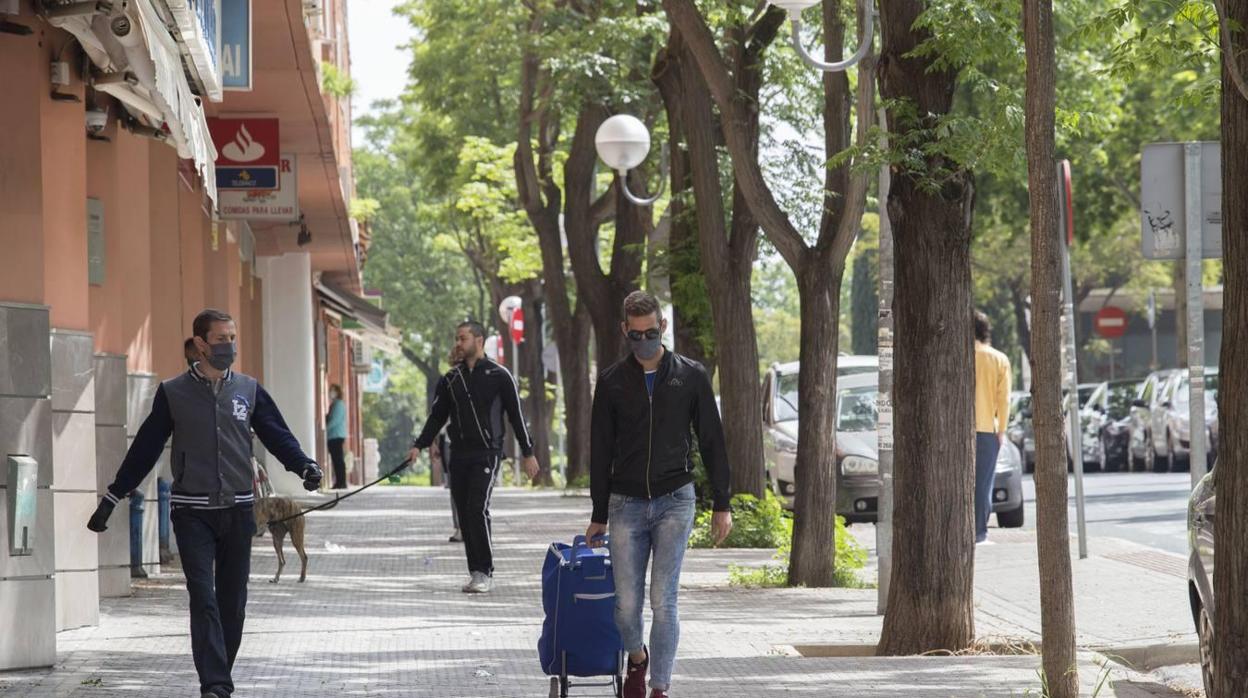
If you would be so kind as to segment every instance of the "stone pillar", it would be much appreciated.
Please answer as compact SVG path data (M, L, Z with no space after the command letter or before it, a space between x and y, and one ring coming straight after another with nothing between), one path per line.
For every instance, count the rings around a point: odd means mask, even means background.
M47 307L0 302L0 628L7 629L0 633L0 670L50 666L56 661L56 533L52 487L54 479L49 312ZM8 454L26 454L38 461L37 517L33 554L28 556L10 556L7 503ZM84 527L79 536L87 538Z
M94 337L89 332L55 329L51 331L51 365L54 468L52 485L55 504L57 617L57 631L96 624L99 618L98 541L84 526L99 503L96 469L95 428L96 394L93 359ZM109 527L117 525L115 517Z
M258 257L258 268L264 281L263 310L265 388L271 394L293 433L305 451L314 458L316 451L316 387L314 311L312 297L310 256L306 253L296 253L272 257ZM287 473L274 457L265 461L268 472L276 492L293 496L303 492L300 480L295 474Z
M143 518L143 565L148 574L160 573L159 534L159 509L158 474L167 469L170 451L168 442L160 461L139 488L146 500ZM159 381L156 375L148 373L131 373L127 380L127 417L126 421L127 447L132 444L138 430L150 412Z
M97 454L96 484L98 496L102 496L106 488L114 479L127 450L127 404L126 357L108 354L94 354L96 383L95 398L95 439ZM128 500L123 499L117 506L109 522L108 530L99 536L99 592L102 597L121 597L131 595L129 540L129 515Z

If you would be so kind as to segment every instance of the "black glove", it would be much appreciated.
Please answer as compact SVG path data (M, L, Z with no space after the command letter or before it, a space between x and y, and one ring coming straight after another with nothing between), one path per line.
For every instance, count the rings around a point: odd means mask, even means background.
M316 491L319 487L323 478L323 473L317 464L313 462L309 462L305 468L303 475L303 485L306 491Z
M87 525L88 529L99 534L107 530L107 522L113 511L115 505L107 499L102 499L97 508L89 520Z

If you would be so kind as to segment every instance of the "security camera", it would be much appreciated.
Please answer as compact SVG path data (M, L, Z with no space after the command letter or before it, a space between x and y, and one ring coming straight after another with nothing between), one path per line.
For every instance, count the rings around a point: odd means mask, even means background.
M108 111L101 109L91 109L86 111L86 127L89 134L94 135L99 135L104 131L108 123Z

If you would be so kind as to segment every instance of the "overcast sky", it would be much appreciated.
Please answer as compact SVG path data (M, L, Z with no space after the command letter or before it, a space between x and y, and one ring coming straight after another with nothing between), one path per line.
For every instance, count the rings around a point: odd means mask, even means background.
M348 18L352 76L358 85L352 106L356 117L367 114L373 101L397 97L405 86L408 63L408 52L402 47L412 38L412 29L408 23L395 17L391 9L398 4L399 0L348 0ZM362 135L357 128L353 138L358 146L362 143Z

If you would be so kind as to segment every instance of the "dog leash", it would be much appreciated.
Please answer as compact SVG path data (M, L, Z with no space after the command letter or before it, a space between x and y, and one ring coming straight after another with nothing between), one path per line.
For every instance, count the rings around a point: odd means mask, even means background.
M335 495L334 499L313 507L303 510L296 514L274 521L267 522L269 526L280 524L300 517L314 511L331 509L340 502L388 479L408 467L411 463L411 458L405 460L396 467L380 477L345 495Z

